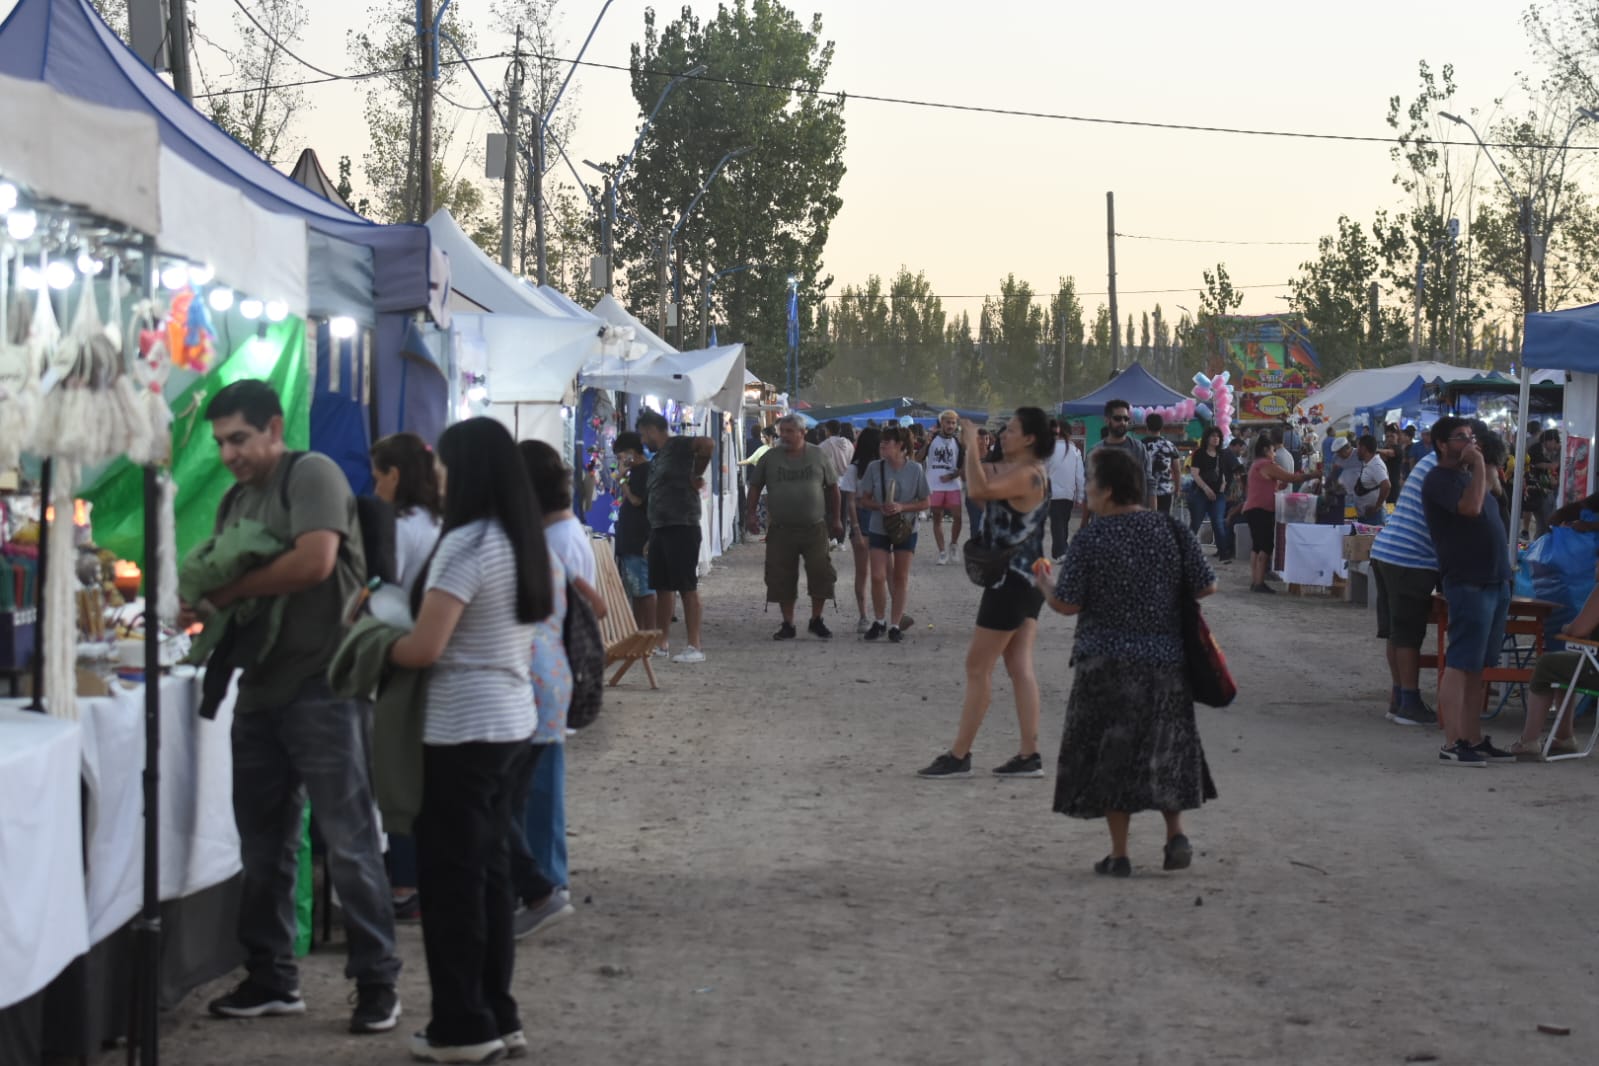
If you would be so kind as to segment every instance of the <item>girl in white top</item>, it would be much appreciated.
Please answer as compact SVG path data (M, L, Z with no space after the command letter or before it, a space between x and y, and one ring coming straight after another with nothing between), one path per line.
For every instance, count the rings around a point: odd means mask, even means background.
M437 478L435 457L422 439L413 433L398 433L379 439L370 450L375 495L392 505L396 516L396 572L399 584L409 596L422 569L438 541L442 510L442 501Z

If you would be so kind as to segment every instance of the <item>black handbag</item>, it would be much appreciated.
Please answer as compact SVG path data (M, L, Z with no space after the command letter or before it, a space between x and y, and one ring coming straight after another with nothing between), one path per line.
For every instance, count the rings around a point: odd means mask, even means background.
M986 588L996 587L1003 581L1010 567L1011 562L1020 551L1021 545L1004 548L996 547L989 543L986 528L983 541L969 539L963 547L963 563L967 577L973 584Z
M570 581L567 586L567 608L563 626L563 640L573 679L572 696L567 715L567 726L579 731L592 723L600 712L603 703L605 656L605 645L593 608L583 594Z

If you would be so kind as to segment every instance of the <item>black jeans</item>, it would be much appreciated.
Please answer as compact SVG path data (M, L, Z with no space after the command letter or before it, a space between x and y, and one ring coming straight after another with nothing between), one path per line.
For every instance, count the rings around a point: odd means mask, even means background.
M514 902L508 859L514 770L529 744L518 741L503 743L478 742L446 746L423 746L423 804L414 825L425 954L432 994L432 1009L427 1031L431 1043L461 1045L485 1042L522 1027L510 989L515 959L512 917Z
M529 797L535 772L548 744L527 744L525 753L519 754L513 770L513 784L511 800L511 825L508 838L510 873L516 899L526 903L538 902L546 898L557 886L538 865L528 840L527 829Z
M294 893L304 805L307 794L327 849L328 869L343 907L348 943L345 974L363 984L394 984L402 965L395 953L394 920L370 780L370 704L334 698L316 681L290 706L236 714L232 725L233 799L243 873L237 933L247 952L247 969L254 983L282 995L300 988L294 952L296 927Z
M1069 535L1069 524L1074 505L1074 500L1067 498L1050 500L1049 521L1051 536L1050 558L1059 558L1065 553Z

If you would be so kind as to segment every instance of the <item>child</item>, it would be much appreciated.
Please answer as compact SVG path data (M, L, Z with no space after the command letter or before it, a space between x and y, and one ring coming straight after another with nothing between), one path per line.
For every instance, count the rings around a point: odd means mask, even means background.
M649 466L640 437L636 432L623 432L618 434L611 448L617 458L620 495L618 520L615 529L614 547L618 569L625 589L630 598L638 629L649 629L655 625L655 593L649 585L646 547L650 529L646 511L649 477Z

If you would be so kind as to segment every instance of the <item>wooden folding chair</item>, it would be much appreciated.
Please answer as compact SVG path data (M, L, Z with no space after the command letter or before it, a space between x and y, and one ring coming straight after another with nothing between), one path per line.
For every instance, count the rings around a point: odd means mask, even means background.
M609 685L615 687L635 662L641 662L649 679L651 689L659 688L649 659L660 638L658 630L639 630L634 619L632 604L620 577L614 558L614 548L610 543L592 542L601 594L606 606L606 617L600 621L601 634L605 644L606 666L621 662L621 666L610 679Z
M1599 696L1599 690L1592 686L1579 687L1583 672L1589 668L1599 673L1599 641L1565 637L1567 649L1579 652L1580 656L1570 681L1562 685L1555 685L1565 693L1557 708L1541 753L1545 762L1590 757L1599 743L1599 711L1595 715L1595 725L1585 748L1578 752L1554 755L1550 754L1560 723L1565 715L1575 715L1578 702L1582 697Z

